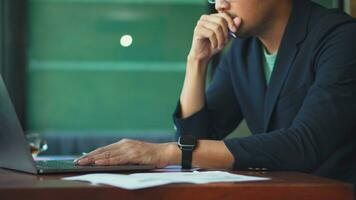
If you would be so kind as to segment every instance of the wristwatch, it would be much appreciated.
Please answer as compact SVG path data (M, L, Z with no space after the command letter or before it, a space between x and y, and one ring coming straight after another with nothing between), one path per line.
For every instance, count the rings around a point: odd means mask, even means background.
M192 155L193 151L197 145L197 140L194 136L190 135L184 135L180 136L178 141L178 145L182 152L182 169L191 169L192 161Z

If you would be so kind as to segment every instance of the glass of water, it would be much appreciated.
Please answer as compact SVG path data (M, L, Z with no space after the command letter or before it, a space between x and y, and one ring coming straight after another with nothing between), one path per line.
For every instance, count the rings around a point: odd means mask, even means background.
M27 134L26 137L28 143L30 147L31 153L34 158L39 154L42 152L46 151L48 148L48 146L47 141L42 138L40 134L36 133L29 133L31 134Z

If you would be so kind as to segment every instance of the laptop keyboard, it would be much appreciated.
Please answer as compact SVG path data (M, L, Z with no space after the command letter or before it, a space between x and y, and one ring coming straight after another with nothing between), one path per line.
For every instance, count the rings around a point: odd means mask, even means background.
M89 172L98 171L96 172L103 171L118 171L118 170L122 171L141 170L145 170L154 169L154 166L146 165L132 165L110 166L100 166L92 165L82 166L78 166L73 163L73 160L48 160L44 161L40 160L36 162L36 167L39 173L52 173L73 172Z
M47 161L36 161L36 164L37 168L42 169L69 169L78 168L81 166L76 166L73 162L73 160L49 160Z

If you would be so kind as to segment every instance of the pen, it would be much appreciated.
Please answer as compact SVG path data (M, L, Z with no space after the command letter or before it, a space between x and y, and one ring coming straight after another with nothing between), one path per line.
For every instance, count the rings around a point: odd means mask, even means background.
M229 30L228 32L230 36L236 39L238 37L234 34L236 33L233 33L233 32Z

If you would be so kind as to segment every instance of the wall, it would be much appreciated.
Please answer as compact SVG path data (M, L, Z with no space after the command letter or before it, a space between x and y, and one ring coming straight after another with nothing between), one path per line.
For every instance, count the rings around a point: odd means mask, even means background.
M200 15L205 12L205 1L184 1L150 0L146 1L132 0L93 0L89 1L73 0L29 0L29 61L27 73L28 79L28 89L27 114L28 132L63 134L97 134L114 133L133 136L134 135L145 136L149 130L155 135L173 135L172 113L175 107L183 82L186 56L190 46L192 32L196 22ZM126 48L120 45L121 35L130 34L133 39L132 45Z

